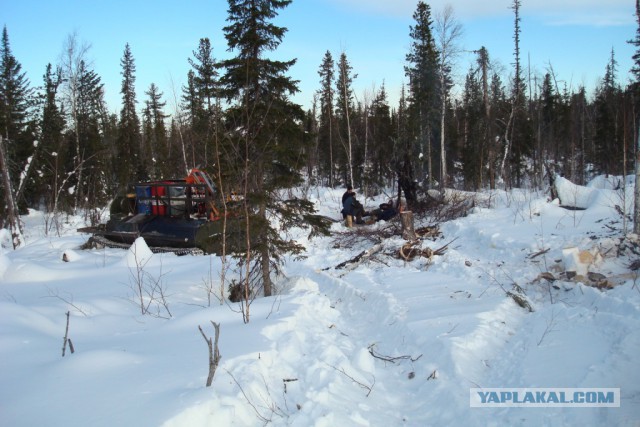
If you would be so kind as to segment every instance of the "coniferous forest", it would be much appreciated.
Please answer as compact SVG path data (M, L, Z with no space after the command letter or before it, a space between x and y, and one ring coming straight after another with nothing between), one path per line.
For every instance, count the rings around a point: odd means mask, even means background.
M200 39L189 60L190 68L181 92L179 113L168 115L166 97L154 83L144 90L144 97L136 100L136 63L130 45L122 46L119 114L108 113L101 78L88 64L86 48L72 35L65 42L64 57L43 69L41 82L29 82L11 48L9 28L4 27L0 49L0 158L3 175L0 227L10 227L11 217L32 208L53 212L82 212L97 221L99 211L129 184L143 180L183 177L193 167L207 170L225 192L242 192L256 209L254 221L265 225L270 214L277 211L288 225L298 215L311 215L311 207L300 200L281 205L281 189L301 185L338 187L350 184L372 195L390 187L402 193L408 205L419 204L427 190L449 188L472 190L525 187L543 188L550 173L557 173L580 185L596 174L627 174L634 170L639 128L640 22L635 37L627 42L635 46L633 82L621 82L614 49L593 94L583 87L567 88L550 67L542 79L526 76L520 55L520 0L512 0L514 53L512 69L494 67L490 51L483 47L474 52L478 61L467 70L452 69L460 27L450 9L435 18L428 2L418 1L408 33L412 42L406 54L405 77L407 82L396 105L390 105L384 84L373 94L358 102L352 86L357 72L349 63L348 52L327 52L319 59L317 87L312 106L295 105L290 98L300 90L288 73L296 58L285 61L269 59L288 32L272 22L292 0L228 0L228 25L223 30L232 59L216 60L209 38ZM301 250L268 227L257 227L261 235L255 248L263 271L282 253ZM451 95L454 83L462 88L459 95ZM464 75L462 82L453 82L453 75Z

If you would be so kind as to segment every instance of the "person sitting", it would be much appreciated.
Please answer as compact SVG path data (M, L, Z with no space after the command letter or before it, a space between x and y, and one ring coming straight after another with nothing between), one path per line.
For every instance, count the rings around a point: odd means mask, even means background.
M365 223L362 217L366 215L363 205L356 199L356 193L352 191L344 198L342 213L343 217L347 220L347 224L349 224L349 216L354 220L356 224L363 224Z
M355 193L353 193L352 202L352 214L355 219L356 224L365 224L365 222L362 217L367 215L363 205L355 198Z
M346 219L347 214L345 212L345 202L355 194L351 185L347 185L347 189L344 194L343 192L342 199L342 203L343 209L342 211L343 215L343 219Z
M378 209L377 209L372 212L372 216L374 216L376 221L382 220L387 221L397 215L397 210L393 206L391 199L389 202L380 204Z
M346 190L344 194L343 192L342 199L343 204L347 198L351 196L354 192L352 186L350 185L348 185Z

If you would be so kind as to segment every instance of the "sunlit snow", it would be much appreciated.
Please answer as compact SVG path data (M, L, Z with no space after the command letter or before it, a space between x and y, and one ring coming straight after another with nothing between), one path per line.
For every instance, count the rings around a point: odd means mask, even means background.
M129 249L79 249L89 236L76 232L79 220L45 233L45 215L34 210L24 217L26 245L14 251L4 245L0 252L0 425L13 426L290 426L550 426L581 425L633 426L640 424L640 292L637 273L627 268L635 260L638 241L627 234L631 226L614 206L632 211L633 185L627 186L627 198L611 184L577 188L567 181L562 186L584 210L566 210L546 194L515 190L478 193L470 215L440 224L441 238L421 242L432 250L454 240L442 256L404 261L395 255L404 241L399 235L382 241L383 250L351 270L334 268L374 245L372 241L357 237L339 221L341 190L313 189L305 194L323 214L336 219L331 236L309 240L301 229L293 234L307 249L306 260L287 260L282 277L273 278L279 294L269 298L256 298L250 306L250 322L245 324L238 304L220 301L220 258L215 256L181 256L152 253L142 238ZM469 389L476 387L616 387L622 391L620 408L470 408ZM205 387L208 370L208 350L198 326L210 337L215 333L210 321L220 323L220 363L210 388ZM523 310L505 293L519 286L534 311ZM614 288L598 290L583 274L600 273ZM73 352L61 356L68 312ZM599 254L597 261L579 265L579 254L585 251ZM361 227L381 232L391 224L378 223ZM362 200L369 210L388 198ZM239 277L231 259L227 279ZM566 273L569 267L583 273L571 280ZM548 272L557 280L550 282L540 275Z

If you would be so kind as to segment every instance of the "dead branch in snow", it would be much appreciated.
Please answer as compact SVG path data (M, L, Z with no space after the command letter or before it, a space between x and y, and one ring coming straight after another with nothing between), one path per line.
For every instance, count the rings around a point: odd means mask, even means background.
M66 325L65 334L63 338L63 342L62 355L63 358L65 356L67 345L69 348L71 353L73 354L74 352L74 348L70 338L68 338L69 326L70 317L70 313L68 310L66 313Z
M375 352L374 348L376 344L371 344L368 348L369 352L372 357L388 362L394 363L399 360L409 360L412 362L419 360L422 356L422 354L414 358L408 355L398 356L392 357L394 356L385 356Z
M298 378L285 378L284 380L283 378L284 392L285 393L287 393L287 383L291 382L295 382L298 381Z
M218 345L220 330L220 324L215 322L211 321L215 331L215 340L207 337L200 326L198 328L200 332L208 346L209 354L209 370L208 377L206 383L206 387L211 387L213 379L221 357L219 351Z
M367 398L371 393L375 384L375 376L373 376L373 381L371 385L372 386L369 386L359 381L358 381L350 375L345 372L344 368L339 368L339 369L334 366L329 365L333 368L333 369L341 373L355 383L364 389L368 391L366 395Z
M528 256L529 259L533 259L541 255L548 253L550 250L550 248L546 248Z
M335 267L335 269L340 269L345 268L352 269L364 261L368 259L373 255L381 251L383 247L383 244L378 244L367 250L363 251L354 257L346 261L342 262ZM326 268L323 270L327 270L330 268Z

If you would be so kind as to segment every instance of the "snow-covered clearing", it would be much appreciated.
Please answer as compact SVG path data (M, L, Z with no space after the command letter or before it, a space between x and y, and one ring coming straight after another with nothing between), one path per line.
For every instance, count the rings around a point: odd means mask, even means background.
M307 247L307 258L285 264L285 276L277 279L278 296L255 299L250 307L250 322L245 324L236 304L218 302L220 259L214 256L182 256L150 253L141 240L129 251L114 249L80 250L88 236L74 232L79 223L67 224L62 236L44 235L44 216L36 211L25 217L27 245L17 250L0 250L0 426L242 426L277 425L310 426L581 425L640 426L640 289L636 273L627 267L638 258L636 241L623 239L625 223L616 206L625 206L621 194L601 182L579 198L587 210L565 210L541 195L522 191L482 193L470 215L440 224L441 238L422 241L423 247L438 248L455 239L442 256L404 261L395 255L404 242L399 236L384 240L382 250L351 270L334 267L372 246L373 241L354 235L340 223L333 224L333 237L308 240L302 231L296 238ZM477 387L619 387L622 402L619 408L470 408L469 389ZM588 271L602 274L614 289L600 290L586 276L570 279L563 274L573 255L591 253ZM219 346L222 357L211 388L205 387L209 352L198 327L213 336L211 321L221 324ZM339 190L314 189L307 195L323 214L339 219ZM145 289L156 289L147 315L142 315L136 287L141 281ZM514 292L513 283L521 288L534 312L521 308L505 292ZM68 311L73 353L61 354ZM544 271L555 275L554 283L540 277ZM388 225L379 222L365 227L374 230ZM380 200L366 200L367 207L375 207ZM628 213L632 205L631 196L626 199Z

